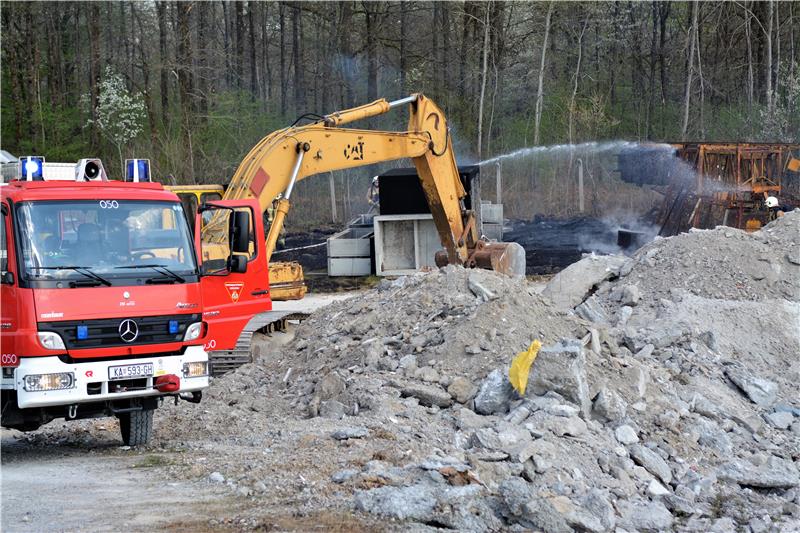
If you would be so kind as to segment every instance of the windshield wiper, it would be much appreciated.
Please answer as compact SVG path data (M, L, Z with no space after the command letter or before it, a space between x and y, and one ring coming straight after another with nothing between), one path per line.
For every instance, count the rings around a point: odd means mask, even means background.
M106 279L92 271L89 267L81 266L70 266L63 265L59 266L50 266L28 267L34 270L72 270L79 273L104 285L111 287L112 283Z
M186 279L174 272L168 269L165 265L159 264L140 264L136 265L121 266L115 267L117 269L128 269L151 268L156 271L167 276L171 279L180 283L185 283ZM157 277L147 281L158 281Z

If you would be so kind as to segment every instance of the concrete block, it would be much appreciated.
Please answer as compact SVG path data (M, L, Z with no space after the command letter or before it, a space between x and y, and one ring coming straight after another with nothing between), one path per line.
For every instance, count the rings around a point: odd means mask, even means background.
M374 218L376 272L378 276L411 274L424 267L435 268L435 253L442 248L438 233L431 214L415 214L413 215L381 215Z

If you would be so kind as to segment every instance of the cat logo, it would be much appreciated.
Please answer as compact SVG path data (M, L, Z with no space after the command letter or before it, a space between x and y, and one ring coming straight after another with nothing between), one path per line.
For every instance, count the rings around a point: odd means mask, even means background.
M364 160L364 142L359 142L354 145L347 144L344 150L344 157L349 160Z
M226 282L225 285L226 290L227 290L232 302L236 303L240 296L242 290L244 286L244 282Z

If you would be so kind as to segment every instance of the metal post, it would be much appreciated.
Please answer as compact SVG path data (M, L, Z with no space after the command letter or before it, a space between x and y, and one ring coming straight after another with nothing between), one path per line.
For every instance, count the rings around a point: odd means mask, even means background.
M583 168L583 164L582 159L578 158L578 180L579 210L580 214L584 212L584 187Z
M329 171L330 198L331 196L331 210L332 222L337 222L337 211L335 190L334 177L333 173Z
M498 161L496 164L496 202L498 205L502 205L502 176L501 163Z

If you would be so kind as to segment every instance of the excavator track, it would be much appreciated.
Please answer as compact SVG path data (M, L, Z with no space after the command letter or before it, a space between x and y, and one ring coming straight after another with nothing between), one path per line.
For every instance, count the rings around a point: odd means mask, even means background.
M209 358L212 376L218 377L230 372L243 365L252 362L251 348L253 335L257 332L269 334L275 331L285 331L289 320L301 321L309 317L308 313L292 311L269 311L255 316L250 320L241 333L234 349L223 351L209 351Z

